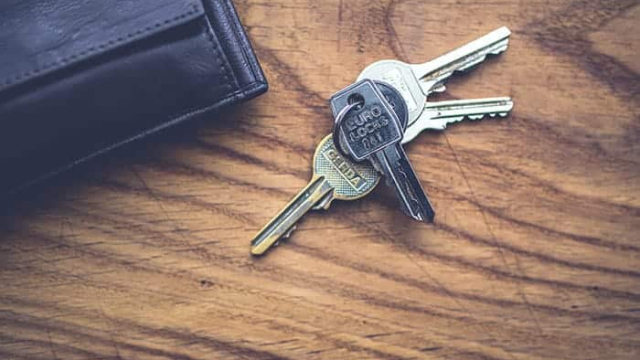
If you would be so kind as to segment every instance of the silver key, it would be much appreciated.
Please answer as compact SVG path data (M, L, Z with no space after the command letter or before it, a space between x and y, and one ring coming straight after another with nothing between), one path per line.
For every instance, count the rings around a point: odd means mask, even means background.
M336 134L341 137L339 143L345 147L345 152L357 162L369 160L376 170L384 174L388 183L394 188L405 213L416 220L432 222L435 215L434 211L402 147L403 130L402 126L405 121L398 118L397 113L402 113L407 117L407 111L394 111L375 83L368 78L351 85L332 96L330 101L333 114L336 119ZM396 106L405 106L404 101L395 101ZM349 112L345 113L344 109L349 107L353 109ZM355 103L360 103L359 107L352 107ZM401 100L401 94L396 95Z
M495 98L489 98L432 102L427 102L422 113L416 122L406 128L402 142L404 144L410 142L423 131L428 129L435 130L444 130L448 124L458 122L465 119L476 120L480 120L486 116L495 117L505 117L510 113L513 108L513 100L509 97L499 97Z
M508 28L503 27L435 59L422 64L409 64L395 60L383 60L375 62L364 69L358 77L358 81L366 78L388 82L401 93L407 104L409 113L408 124L413 124L419 117L423 110L428 95L434 92L445 91L444 82L457 71L465 71L480 63L489 55L496 55L507 49L511 32Z

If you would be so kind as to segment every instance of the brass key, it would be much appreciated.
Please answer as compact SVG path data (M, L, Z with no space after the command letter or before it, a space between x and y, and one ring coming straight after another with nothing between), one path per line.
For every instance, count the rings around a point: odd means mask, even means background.
M288 237L295 228L298 221L310 210L328 209L333 200L356 200L370 193L376 186L380 179L379 173L368 163L355 163L341 155L336 149L331 135L327 135L319 144L314 155L313 164L314 175L308 185L274 218L256 235L251 244L251 254L256 255L261 255L280 240Z

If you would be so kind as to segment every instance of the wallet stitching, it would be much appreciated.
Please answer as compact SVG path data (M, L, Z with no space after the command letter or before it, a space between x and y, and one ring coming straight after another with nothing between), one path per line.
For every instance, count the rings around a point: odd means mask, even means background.
M210 27L209 23L209 19L207 17L207 21L205 24L205 32L207 38L211 44L221 71L224 81L225 86L229 90L233 90L231 82L229 79L229 75L220 51L214 39L213 31Z
M169 124L184 118L188 118L196 113L216 108L220 106L225 102L241 95L243 98L250 91L260 87L265 84L261 82L254 82L249 85L239 89L229 94L223 98L217 101L212 104L203 106L195 106L186 110L179 115L172 117L167 123Z
M255 63L251 59L251 57L247 53L247 49L243 43L240 47L244 59L248 65L248 67L254 79L260 78L258 74L255 67ZM240 39L239 42L242 43L245 41L242 31L238 27L238 23L235 21L231 21L230 24L235 36ZM231 8L232 5L226 1L222 1L221 4L225 12L225 15L229 18L235 17L234 12Z
M132 32L124 36L119 37L100 44L92 46L79 52L72 54L62 59L35 69L24 72L6 80L0 85L1 88L15 83L23 79L27 79L40 73L60 65L64 65L76 59L91 55L104 49L119 44L132 38L147 33L160 27L166 26L176 22L196 13L200 10L198 4L193 4L190 10L184 13L143 28Z
M230 25L230 29L233 34L233 30L234 32L233 25L234 21L232 21L233 15L229 14L225 7L225 3L224 1L220 1L221 6L225 16ZM226 63L230 71L234 78L234 82L238 91L240 88L240 84L238 81L233 68L227 58ZM238 40L237 38L231 41L237 42L236 41ZM242 44L240 44L240 48L242 49ZM213 29L212 27L212 31L213 33Z
M233 82L239 90L239 85L236 78L234 73L232 72L230 68L227 68L227 63L223 57L222 51L216 42L214 38L214 34L212 26L211 26L209 17L207 15L207 21L205 24L205 31L207 34L208 39L211 43L218 62L223 75L224 80L226 86L228 90L235 90L231 83L229 79L229 74L231 74Z

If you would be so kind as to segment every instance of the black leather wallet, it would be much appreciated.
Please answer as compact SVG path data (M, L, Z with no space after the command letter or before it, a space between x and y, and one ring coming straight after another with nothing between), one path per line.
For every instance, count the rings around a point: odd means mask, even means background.
M181 122L254 97L267 90L267 83L231 2L226 0L3 0L0 4L0 170L0 195L5 195L121 145Z

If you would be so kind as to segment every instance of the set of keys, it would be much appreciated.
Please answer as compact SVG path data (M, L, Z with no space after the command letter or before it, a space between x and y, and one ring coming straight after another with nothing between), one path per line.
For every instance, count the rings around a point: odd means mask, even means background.
M364 69L355 83L335 94L330 100L331 109L336 122L333 133L325 137L316 149L313 161L313 176L308 185L258 233L251 243L251 254L262 255L270 248L289 236L300 219L311 210L328 209L334 200L354 200L364 197L373 190L384 176L388 186L394 188L404 213L418 221L433 222L435 213L401 145L415 139L423 130L444 130L447 125L467 119L478 120L486 117L506 117L513 108L513 101L507 97L431 102L427 101L429 94L446 91L444 82L456 72L464 72L479 64L490 55L497 55L507 50L510 34L509 28L503 27L433 60L420 64L408 64L395 60L384 60L373 63Z

